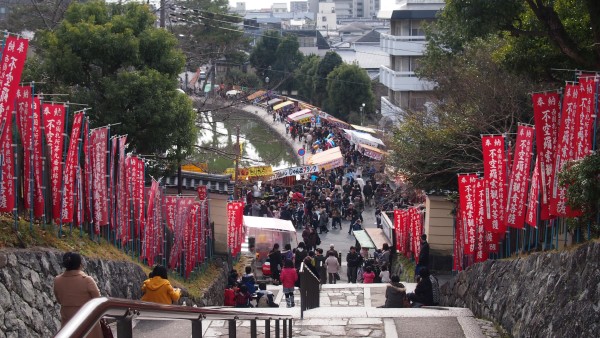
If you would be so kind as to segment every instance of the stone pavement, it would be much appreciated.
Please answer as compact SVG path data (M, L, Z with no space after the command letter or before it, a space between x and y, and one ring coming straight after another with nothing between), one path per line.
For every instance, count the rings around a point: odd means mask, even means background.
M304 319L300 319L300 301L298 291L294 292L296 307L287 309L280 285L267 287L275 294L275 300L281 308L265 308L235 309L241 311L280 314L288 314L294 317L292 331L294 337L312 338L323 337L417 337L421 338L436 337L500 337L491 322L475 318L469 309L461 308L433 307L416 309L408 308L397 309L377 308L385 302L385 292L386 284L350 284L342 283L331 285L323 285L320 295L320 308L304 311ZM228 333L228 323L224 321L205 321L203 326L205 337L226 337ZM250 322L238 322L238 336L243 337L249 336ZM257 332L264 335L264 321L257 321ZM408 292L414 291L415 283L405 283ZM271 331L274 335L274 325L271 321Z

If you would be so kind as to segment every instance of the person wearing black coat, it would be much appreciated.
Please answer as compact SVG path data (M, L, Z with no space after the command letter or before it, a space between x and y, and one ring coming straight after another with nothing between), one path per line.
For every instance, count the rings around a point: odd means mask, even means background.
M408 297L411 302L413 307L429 306L433 306L433 287L430 279L430 275L429 271L425 266L419 270L419 280L415 289L415 292L408 294Z
M279 248L279 244L275 243L272 250L271 251L268 256L269 258L271 269L271 275L273 280L278 281L279 281L280 272L283 266L282 256L280 251Z
M424 268L428 268L429 262L429 245L427 241L427 236L428 235L425 234L421 235L421 249L419 255L419 261L415 269L415 277L419 275L419 273L420 269Z
M358 267L360 267L362 263L362 260L360 255L356 252L356 248L353 246L350 247L350 252L346 255L348 282L351 283L356 283Z
M403 308L405 303L404 301L406 297L406 288L400 281L399 276L395 275L391 277L391 283L387 286L386 291L386 297L385 304L380 307L387 308Z

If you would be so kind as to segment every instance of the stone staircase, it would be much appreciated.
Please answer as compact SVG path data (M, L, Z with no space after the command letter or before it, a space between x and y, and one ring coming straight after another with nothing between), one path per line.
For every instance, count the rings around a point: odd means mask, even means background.
M386 284L353 284L341 283L323 285L320 294L320 308L304 311L304 319L301 319L299 292L295 292L295 308L287 308L281 286L267 286L275 295L275 301L281 306L277 308L261 308L235 309L242 311L281 314L293 315L293 337L315 338L320 337L417 337L421 338L434 337L495 337L499 335L491 330L492 324L475 318L469 309L460 308L435 307L415 309L410 308L394 309L377 307L384 304ZM224 321L205 321L203 325L204 337L228 337L228 323ZM238 322L238 337L249 337L250 322ZM264 322L258 321L257 326L259 337L264 334ZM412 283L404 283L409 293L417 286ZM271 333L275 324L271 323Z

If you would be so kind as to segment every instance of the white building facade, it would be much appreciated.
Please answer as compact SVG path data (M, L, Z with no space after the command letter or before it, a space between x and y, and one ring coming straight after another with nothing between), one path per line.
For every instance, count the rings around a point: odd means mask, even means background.
M318 4L318 11L316 14L317 30L337 30L337 20L336 5L331 2L322 2Z
M407 110L421 110L425 108L425 104L430 101L432 84L417 78L415 73L426 47L424 26L436 20L436 15L444 7L444 0L399 0L397 9L380 14L380 19L390 19L390 34L381 34L380 45L383 51L389 54L389 66L380 66L380 81L388 90L388 95L381 98L381 112L383 116L395 120L399 118L401 114Z

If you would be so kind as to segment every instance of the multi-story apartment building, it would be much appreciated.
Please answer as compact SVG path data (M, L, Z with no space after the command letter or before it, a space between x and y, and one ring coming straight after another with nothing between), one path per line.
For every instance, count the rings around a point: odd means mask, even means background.
M308 1L290 1L290 12L308 12L308 7L309 9L308 2Z
M424 52L426 45L424 26L436 20L436 15L444 6L444 0L397 0L398 8L392 11L381 12L380 19L390 19L390 34L382 34L380 38L380 45L384 52L389 53L389 66L381 66L379 80L388 90L388 95L381 98L381 112L384 117L388 117L394 120L407 110L417 110L424 109L426 103L430 101L430 94L433 85L416 77L415 71L419 66L419 62Z
M316 17L317 29L322 30L337 30L337 21L336 4L328 2L322 2L324 3L319 3L318 8L318 12L316 12Z
M309 12L318 13L319 4L324 3L333 3L335 6L338 18L342 19L347 18L371 18L376 17L381 5L381 0L309 0L308 2Z
M288 10L287 3L273 3L271 7L271 12L274 13L286 13Z

